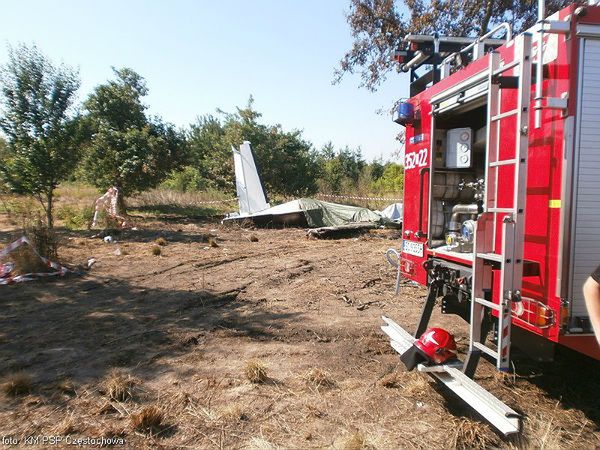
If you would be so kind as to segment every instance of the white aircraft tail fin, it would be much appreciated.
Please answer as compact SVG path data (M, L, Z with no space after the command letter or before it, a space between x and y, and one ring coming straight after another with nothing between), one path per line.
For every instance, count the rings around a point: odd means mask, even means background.
M232 145L236 182L236 187L238 198L240 215L252 214L266 209L271 206L267 201L265 193L259 176L250 145L250 142L244 141L238 152Z

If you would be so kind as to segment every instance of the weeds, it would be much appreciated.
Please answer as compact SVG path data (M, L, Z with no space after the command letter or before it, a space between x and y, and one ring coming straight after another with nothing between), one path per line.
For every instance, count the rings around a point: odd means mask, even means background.
M328 372L323 370L319 368L312 368L305 373L302 378L309 385L316 387L317 389L322 388L329 388L335 386L335 383L331 376Z
M268 379L266 366L258 360L251 360L246 363L244 371L247 379L252 383L258 384L263 383Z
M239 404L230 404L221 411L218 418L226 422L237 422L241 421L248 420L248 417Z
M123 402L133 397L133 392L136 382L130 375L125 375L116 371L113 371L106 380L103 387L103 393L112 400Z
M144 407L140 412L131 415L131 425L133 430L148 434L156 434L160 432L165 428L164 419L164 413L156 406L153 405Z
M31 392L32 388L32 381L29 375L23 372L18 372L10 375L5 378L2 387L3 392L7 395L13 397L27 394Z
M64 206L57 207L55 211L55 217L59 220L61 220L66 228L72 230L85 229L89 228L93 219L94 211L92 207L88 206L77 208L75 206L67 205L62 205Z

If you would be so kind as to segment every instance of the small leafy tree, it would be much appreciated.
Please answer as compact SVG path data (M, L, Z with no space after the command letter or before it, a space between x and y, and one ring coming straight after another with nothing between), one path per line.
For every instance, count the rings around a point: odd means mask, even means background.
M48 228L53 228L53 214L54 192L59 183L67 178L72 172L79 158L80 128L73 106L76 93L80 85L78 73L65 65L56 66L35 46L29 47L21 45L14 49L9 47L9 59L0 71L0 128L7 138L7 148L1 153L0 176L5 185L13 192L30 195L37 199L44 209Z
M84 104L86 112L85 121L91 135L87 148L84 164L84 172L87 180L103 190L115 185L119 190L121 207L124 209L123 197L157 186L175 168L185 162L186 154L186 142L184 134L172 125L157 118L147 118L146 107L142 101L148 92L145 80L131 68L118 69L113 69L116 79L96 87Z

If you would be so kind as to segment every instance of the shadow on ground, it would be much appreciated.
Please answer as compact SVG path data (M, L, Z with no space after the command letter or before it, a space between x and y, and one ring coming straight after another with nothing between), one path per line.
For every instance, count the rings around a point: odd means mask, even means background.
M69 277L58 280L38 280L33 282L0 287L0 377L16 371L25 371L38 383L45 383L60 379L68 378L77 384L95 381L103 377L113 368L143 369L144 378L149 379L159 372L174 369L160 362L164 356L169 358L190 350L189 346L196 345L213 331L219 329L235 330L236 334L259 340L270 339L281 324L303 320L300 314L274 312L257 308L252 302L238 300L239 289L225 292L156 289L136 286L118 279L90 277L84 278Z

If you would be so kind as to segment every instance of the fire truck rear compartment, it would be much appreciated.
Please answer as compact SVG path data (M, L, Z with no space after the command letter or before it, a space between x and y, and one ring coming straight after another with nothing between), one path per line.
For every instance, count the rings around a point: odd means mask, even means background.
M481 201L483 197L485 168L486 126L487 105L481 99L460 106L461 112L453 110L451 114L441 114L435 117L432 143L433 153L430 199L429 248L441 253L449 253L467 260L471 259L473 236L473 222L481 211Z

